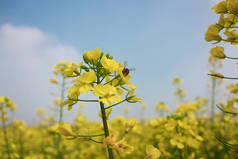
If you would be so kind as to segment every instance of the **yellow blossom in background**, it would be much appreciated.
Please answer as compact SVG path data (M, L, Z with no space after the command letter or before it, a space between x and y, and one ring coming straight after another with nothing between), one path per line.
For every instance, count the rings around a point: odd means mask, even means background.
M61 98L57 98L55 99L54 99L53 103L57 105L60 105L62 101Z
M50 78L49 82L50 80L50 83L58 85L59 83L60 82L53 78Z
M180 149L183 149L184 147L183 141L184 142L182 138L178 137L175 138L171 139L170 141L171 145L175 146Z
M45 115L45 109L43 108L38 108L36 111L36 115L42 117Z
M17 107L16 103L11 99L8 97L4 96L0 96L0 104L4 104L5 106L11 110L15 110Z
M185 97L186 96L186 92L182 89L178 88L175 92L174 90L174 95L177 96Z
M70 124L66 122L63 122L58 125L58 130L61 135L66 136L72 136L73 134L72 129Z
M134 125L135 126L137 122L137 120L133 118L129 118L126 123L126 132L129 132L132 128L133 130Z
M161 110L168 113L169 111L167 106L164 102L160 102L158 103L157 103L155 111L158 112Z
M83 108L87 105L85 103L81 102L80 101L79 106L81 108Z
M161 155L161 151L160 153L159 149L156 148L152 145L146 145L146 152L147 156L143 159L159 159Z
M124 113L127 114L131 111L130 110L128 107L125 107L123 110Z
M107 137L106 137L105 141L104 141L106 145L110 146L111 148L115 150L120 154L126 154L130 153L134 150L132 146L128 145L124 139L122 139L118 141L118 133L114 133L116 134L112 134Z
M182 82L183 81L179 78L177 77L172 80L172 85L181 84Z
M113 147L112 148L118 152L120 154L126 154L131 153L134 149L132 146L128 145L126 141L123 139L115 143Z
M104 141L106 145L113 147L116 143L118 139L118 133L113 133L115 134L111 134L105 138L105 141Z

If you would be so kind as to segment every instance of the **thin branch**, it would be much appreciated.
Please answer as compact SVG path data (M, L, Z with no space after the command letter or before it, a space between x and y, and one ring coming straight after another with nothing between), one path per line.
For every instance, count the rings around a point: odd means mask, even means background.
M234 112L223 110L225 109L221 106L217 104L216 106L217 106L222 112L231 114L236 115L238 115L238 112Z
M89 138L90 141L94 141L93 142L102 144L104 142L100 141L97 141L91 138Z
M234 57L230 57L226 56L227 59L231 59L238 60L238 58Z
M217 140L226 146L233 149L238 149L238 145L234 145L227 142L226 140L221 138L217 136L215 136Z
M105 85L112 82L114 80L120 77L120 75L117 75L117 76L104 84Z
M110 105L112 106L105 107L105 109L108 109L115 106L120 104L126 101L128 99L126 99L122 100L123 101Z
M131 96L125 99L120 102L110 105L112 106L105 107L105 109L109 109L110 108L118 105L126 101L130 102L128 100L134 97L135 96Z
M82 137L89 138L101 136L102 136L106 135L103 133L103 134L89 135L75 135L75 137Z
M238 80L238 78L236 77L230 77L222 76L215 74L208 74L208 75L219 78L226 79Z

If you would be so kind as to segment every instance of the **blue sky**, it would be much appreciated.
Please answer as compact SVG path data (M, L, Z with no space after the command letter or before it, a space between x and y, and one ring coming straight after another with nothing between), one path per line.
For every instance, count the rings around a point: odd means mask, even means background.
M136 67L136 71L132 73L133 77L133 81L137 86L137 92L138 96L143 97L149 108L146 113L147 116L153 116L154 105L159 101L165 101L173 110L176 106L176 99L172 96L173 88L171 84L172 79L177 76L182 78L184 82L184 87L189 95L187 99L192 99L197 96L208 96L208 91L205 84L210 81L206 74L208 71L206 67L207 59L209 55L209 50L212 45L204 41L204 33L209 25L216 22L217 17L210 9L216 0L184 0L180 1L172 0L152 0L148 1L144 0L122 0L118 1L112 0L89 1L84 0L60 1L53 0L49 1L23 0L19 1L5 0L0 0L0 28L1 26L0 38L3 42L0 46L0 59L7 61L1 65L0 71L3 72L4 77L0 79L0 94L9 96L13 98L20 107L16 112L16 117L27 120L31 120L37 107L42 106L46 108L51 102L50 92L56 90L47 83L49 78L53 76L49 72L45 73L44 71L53 67L54 62L62 58L79 62L80 58L84 51L98 47L102 51L111 53L115 59L121 62L128 61L128 67ZM92 111L91 105L83 111L91 119L98 119ZM133 104L130 107L132 112L130 116L135 117L139 116L138 109L139 105ZM121 115L123 106L114 111L113 116ZM14 40L6 40L9 35ZM37 76L35 72L39 72L41 76ZM11 63L11 68L7 65ZM34 68L29 71L29 67ZM9 49L12 54L8 53Z

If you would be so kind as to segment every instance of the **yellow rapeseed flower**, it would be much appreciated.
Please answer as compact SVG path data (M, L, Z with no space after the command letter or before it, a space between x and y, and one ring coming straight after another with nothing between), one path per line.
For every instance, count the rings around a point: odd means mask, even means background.
M167 105L163 102L158 102L160 103L157 103L155 111L158 112L161 110L165 112L169 112Z
M99 48L96 48L92 51L88 51L84 54L84 58L86 58L90 63L95 64L96 64L101 54L101 50L100 52Z
M183 83L182 82L182 80L180 78L176 77L172 80L172 85L175 85Z
M136 103L137 102L142 103L143 99L136 97L136 95L134 93L135 89L131 89L133 90L130 90L126 97L127 99L128 97L127 101L132 103Z
M122 97L114 95L118 92L117 91L116 87L115 87L111 85L107 85L105 86L101 84L99 84L95 86L93 90L94 95L98 96L99 97L100 97L99 101L105 104L110 105L111 105L112 102L118 102L122 101Z
M58 85L59 83L60 82L53 78L50 78L49 82L50 80L50 83Z
M121 85L126 84L132 89L137 89L135 88L137 87L128 80L132 77L131 76L129 73L127 76L124 76L123 71L122 73L123 69L122 65L120 65L117 72L118 72L118 73L122 79L122 80L119 84Z
M0 96L0 104L5 104L5 106L11 110L15 110L17 107L17 106L13 100L8 97L4 96Z
M218 14L225 13L227 12L227 5L226 1L221 1L221 2L212 7L212 8L214 11L214 13L220 13Z
M232 45L234 45L238 43L237 40L238 42L238 31L234 29L234 30L231 31L227 30L223 33L227 36L227 39L226 40L230 41Z
M63 122L59 124L58 129L59 133L64 136L72 136L73 132L72 131L71 125L69 123Z
M238 1L236 0L227 0L227 9L232 12L238 13Z
M116 144L118 135L118 133L113 133L115 134L110 134L110 135L106 137L104 143L105 141L105 144L111 147L112 147Z
M172 139L171 138L170 142L172 146L176 146L177 148L182 149L184 148L184 145L182 139L183 138L177 137Z
M143 159L157 159L161 156L161 152L156 148L152 145L146 145L146 152L147 156Z
M78 90L81 93L85 93L89 92L92 88L92 83L95 82L96 78L96 76L95 72L89 72L82 74L80 77L75 80L76 84L77 84Z
M115 144L112 148L116 150L119 154L126 154L131 153L134 149L132 146L128 145L126 141L123 139L119 141L115 143Z
M220 35L219 34L219 33L222 28L220 26L213 24L214 25L210 25L207 30L205 34L205 39L207 42L214 41L220 42L222 39Z
M219 46L217 46L215 47L210 50L210 54L214 57L219 59L223 59L227 57L226 56L224 52L224 48Z
M114 60L110 59L109 59L105 56L103 56L101 62L102 65L105 69L111 73L112 73L116 72L119 68L119 63Z

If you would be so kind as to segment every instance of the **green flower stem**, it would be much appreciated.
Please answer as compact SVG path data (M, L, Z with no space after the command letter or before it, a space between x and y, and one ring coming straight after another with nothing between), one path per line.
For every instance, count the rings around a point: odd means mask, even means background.
M217 104L217 106L222 112L235 115L238 115L238 112L234 112L223 110L225 109L221 108L223 107Z
M19 142L20 149L19 152L20 155L20 159L24 159L24 151L23 138L23 134L21 130L20 130L18 138Z
M225 42L238 43L238 41L232 40L223 39L221 40Z
M101 136L104 136L106 134L97 134L95 135L75 135L75 137L84 137L82 138L86 137L84 138L89 138Z
M227 59L233 59L238 60L238 58L232 57L230 57L226 56Z
M105 85L112 82L114 80L120 77L120 75L118 75L112 79L104 84Z
M129 90L121 85L120 87L126 91L127 91Z
M10 150L8 138L7 136L6 123L4 116L4 112L2 111L4 111L3 106L4 106L2 103L1 107L1 111L2 123L3 134L5 142L6 150L7 150L8 158L8 159L12 158L10 156Z
M212 79L212 84L211 99L211 119L213 123L214 119L215 107L215 98L216 94L215 94L217 79L213 78Z
M100 83L103 83L101 82L105 79L106 75L101 79Z
M112 106L105 107L105 109L109 109L110 108L118 105L132 98L133 97L135 96L131 96L125 99L120 102L110 105Z
M61 136L62 135L58 134L56 142L57 156L56 158L58 159L62 159L63 157L62 152L60 152L60 150ZM63 76L61 88L61 101L64 101L65 83L65 77ZM58 123L61 123L63 119L63 107L60 106L59 114L59 118Z
M222 78L227 79L238 80L238 78L230 77L224 77Z
M65 77L63 76L61 88L61 101L64 101L64 97L65 87ZM60 112L59 119L59 123L62 122L63 116L63 107L60 107Z
M226 146L230 148L237 149L238 149L238 145L234 145L229 143L224 139L221 138L217 136L215 136L218 141L219 141Z
M107 123L107 119L105 111L104 105L101 101L100 104L100 105L102 117L103 125L104 129L105 137L109 136L109 131ZM109 159L114 159L113 153L112 150L109 146L107 146L109 157Z
M104 142L100 141L97 141L91 138L89 138L90 141L94 141L93 142L102 144Z
M215 74L208 74L208 75L219 78L226 79L238 80L238 78L236 77L224 77L226 76L222 77L218 76Z

